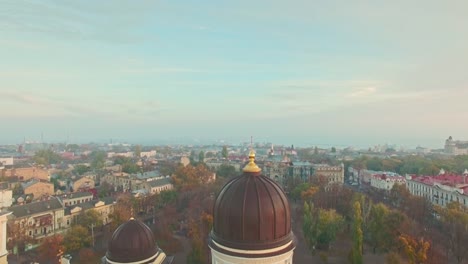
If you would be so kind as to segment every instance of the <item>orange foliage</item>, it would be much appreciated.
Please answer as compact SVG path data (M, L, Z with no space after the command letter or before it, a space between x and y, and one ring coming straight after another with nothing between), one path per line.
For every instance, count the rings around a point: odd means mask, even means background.
M399 236L400 243L401 242L402 243L410 264L422 264L427 262L427 255L428 251L430 248L430 242L426 241L422 238L418 240L410 236L410 235L403 234Z

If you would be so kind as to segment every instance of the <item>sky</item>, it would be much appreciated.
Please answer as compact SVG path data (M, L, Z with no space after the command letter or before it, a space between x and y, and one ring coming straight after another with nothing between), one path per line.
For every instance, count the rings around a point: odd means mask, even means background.
M249 140L252 135L256 141L301 145L369 146L386 143L409 146L441 147L448 136L468 140L468 29L468 1L312 1L308 0L168 1L71 1L67 0L47 1L2 0L0 11L0 143L20 143L25 140L65 141L80 142L117 140L138 143L172 141L204 141L225 140L233 143Z

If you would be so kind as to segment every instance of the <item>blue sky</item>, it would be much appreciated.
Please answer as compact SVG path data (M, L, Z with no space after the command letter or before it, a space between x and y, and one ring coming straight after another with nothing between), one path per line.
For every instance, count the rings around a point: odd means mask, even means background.
M42 131L46 140L63 141L67 138L80 142L113 139L134 142L186 139L246 141L253 135L257 140L300 145L371 145L381 143L441 147L446 136L468 140L468 103L468 21L466 1L362 1L35 1L3 0L0 14L0 117L2 121L0 143L19 143L24 139L39 139Z

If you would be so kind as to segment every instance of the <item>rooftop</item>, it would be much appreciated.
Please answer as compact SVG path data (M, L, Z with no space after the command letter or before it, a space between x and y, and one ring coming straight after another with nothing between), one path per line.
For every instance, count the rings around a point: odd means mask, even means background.
M55 197L51 197L50 200L35 202L23 205L13 206L8 209L8 210L12 212L15 217L24 217L24 216L36 214L53 210L61 209L63 208L62 204L59 200L59 199Z

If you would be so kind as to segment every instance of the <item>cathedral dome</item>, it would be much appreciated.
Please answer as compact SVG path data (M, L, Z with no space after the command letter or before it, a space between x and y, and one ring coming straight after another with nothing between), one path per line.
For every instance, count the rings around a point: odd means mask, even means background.
M222 189L215 202L214 209L214 222L213 229L210 235L211 237L210 247L214 248L218 251L222 252L227 249L234 249L235 252L244 252L244 250L255 250L269 252L265 254L278 254L278 251L273 252L267 251L273 249L280 249L285 252L289 251L294 248L293 235L291 228L291 218L288 200L280 186L275 182L269 178L261 174L261 170L254 162L255 155L251 152L250 157L250 162L245 166L243 174L230 180Z
M140 221L132 218L131 220L119 226L113 234L110 241L106 257L109 263L133 263L137 262L142 263L146 263L157 257L159 253L159 249L155 241L155 237L149 227Z

